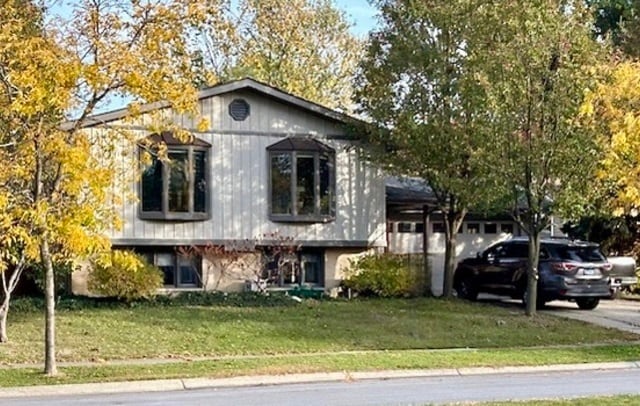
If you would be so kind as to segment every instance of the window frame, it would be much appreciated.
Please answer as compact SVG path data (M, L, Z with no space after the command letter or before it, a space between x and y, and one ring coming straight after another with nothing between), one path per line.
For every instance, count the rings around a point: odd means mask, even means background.
M400 233L413 233L413 224L410 222L398 222L397 225L397 232Z
M278 266L279 259L275 258L273 261L267 262L265 267L262 269L260 277L266 282L267 288L288 288L296 286L308 286L317 288L325 286L325 255L324 251L317 249L303 249L292 253L283 253L278 255L285 255L280 269ZM317 281L313 282L307 273L305 266L307 263L316 264L317 268ZM264 251L259 255L266 255ZM264 247L263 250L269 248Z
M146 257L149 263L159 268L163 274L163 285L161 289L187 289L202 288L203 284L202 271L202 258L198 256L192 257L181 255L177 252L171 250L161 249L140 249L137 252ZM159 257L165 255L170 256L173 269L173 284L164 284L164 272L158 264L159 260ZM195 284L189 283L183 283L181 279L180 261L186 259L190 261L194 271L196 280Z
M188 211L184 212L169 211L169 199L170 167L166 163L161 161L162 175L162 182L161 211L147 211L143 210L143 179L145 166L142 162L142 157L144 153L151 153L141 146L138 148L138 160L141 171L141 177L138 183L138 217L145 220L192 221L203 221L211 218L210 158L209 157L210 145L176 144L171 143L167 145L167 155L174 152L182 153L187 152L187 161L189 165L189 182ZM204 212L195 212L196 189L196 185L194 181L195 175L195 152L203 152L204 156L204 183L205 181Z
M279 142L267 148L268 198L268 218L274 222L326 223L335 220L336 216L336 164L335 150L315 140L302 138L293 141L304 145L298 148L292 147L278 147ZM273 213L273 182L272 161L275 156L289 154L291 165L291 170L289 190L289 196L291 203L291 213ZM298 214L297 202L298 172L297 168L298 158L313 158L314 166L313 174L314 190L314 214ZM329 183L328 187L329 195L329 212L325 214L321 213L322 208L321 199L321 178L320 163L322 157L326 157L329 167ZM305 148L304 144L312 144ZM318 148L317 143L323 146Z
M484 223L484 234L491 235L499 234L498 233L498 224L493 222L488 222Z

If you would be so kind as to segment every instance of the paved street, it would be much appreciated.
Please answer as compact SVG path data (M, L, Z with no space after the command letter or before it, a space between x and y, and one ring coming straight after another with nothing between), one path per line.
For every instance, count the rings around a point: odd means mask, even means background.
M323 405L386 405L437 404L473 401L524 400L531 399L623 394L640 394L640 368L609 370L591 370L564 372L555 372L479 374L392 379L379 379L297 384L287 384L271 386L254 386L234 388L215 388L161 392L114 394L35 397L30 398L2 399L2 406L45 406L108 405L176 406L181 405L244 405L248 406L285 405L304 405L308 406Z

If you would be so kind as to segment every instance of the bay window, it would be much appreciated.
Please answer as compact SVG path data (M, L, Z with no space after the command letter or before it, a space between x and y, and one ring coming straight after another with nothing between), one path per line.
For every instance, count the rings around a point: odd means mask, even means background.
M303 137L290 137L268 147L269 161L269 213L271 220L287 222L321 222L335 219L335 151L326 145L314 139Z

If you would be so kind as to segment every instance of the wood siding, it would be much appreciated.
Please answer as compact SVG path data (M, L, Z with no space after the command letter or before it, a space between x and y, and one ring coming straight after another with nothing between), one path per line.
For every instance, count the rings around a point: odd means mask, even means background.
M171 245L191 242L240 240L276 232L283 236L294 237L304 245L331 246L383 246L385 242L385 199L384 178L381 172L362 162L350 142L342 138L344 131L339 123L252 91L239 91L201 100L201 113L210 123L210 130L194 134L212 145L209 156L209 193L211 219L204 221L155 221L143 220L138 217L138 202L130 197L137 196L138 184L131 174L139 166L134 146L128 145L130 152L121 158L123 173L128 173L127 190L122 192L123 204L118 206L118 212L123 221L122 229L111 231L110 235L116 244L136 244ZM275 223L268 218L268 146L290 135L312 135L336 150L336 218L332 222L307 224ZM228 104L235 98L244 98L251 107L250 115L243 121L234 121L228 113ZM144 117L136 123L111 122L111 127L130 127L140 138L149 134L141 129L145 121ZM175 117L184 128L195 129L197 120L188 117ZM90 130L96 136L103 134L103 129L96 127Z

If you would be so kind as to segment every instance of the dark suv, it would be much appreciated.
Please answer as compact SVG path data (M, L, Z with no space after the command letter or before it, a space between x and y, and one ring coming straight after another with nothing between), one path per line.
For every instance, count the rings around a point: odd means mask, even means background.
M596 308L600 299L610 296L609 273L611 266L596 244L587 242L553 238L555 239L542 239L539 259L538 306L543 306L545 302L558 299L575 301L580 309L589 310ZM492 245L474 258L467 258L459 263L454 276L454 287L459 297L470 300L475 300L480 292L511 296L513 298L525 298L527 279L528 242L526 238L515 238Z

